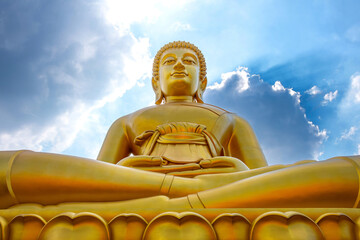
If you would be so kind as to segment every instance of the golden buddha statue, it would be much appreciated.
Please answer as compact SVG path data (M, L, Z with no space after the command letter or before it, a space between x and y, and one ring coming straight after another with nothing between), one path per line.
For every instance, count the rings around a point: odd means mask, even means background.
M282 165L268 166L257 140L251 127L244 119L221 108L203 103L202 96L207 84L205 59L197 47L187 42L171 42L160 49L154 60L152 84L156 95L156 105L145 108L120 118L111 126L101 149L97 160L88 159L64 155L26 151L10 151L0 152L0 208L3 209L27 203L41 204L45 208L53 205L70 207L83 206L96 206L108 202L101 208L132 207L147 205L158 205L165 211L178 208L219 208L286 207L359 207L359 156L334 158L324 161L304 161L290 165Z

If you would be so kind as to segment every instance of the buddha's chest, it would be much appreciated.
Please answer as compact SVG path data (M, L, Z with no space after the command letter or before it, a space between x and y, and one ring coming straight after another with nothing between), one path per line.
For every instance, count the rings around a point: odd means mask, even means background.
M131 133L134 138L145 131L151 130L155 130L157 126L168 123L175 122L186 122L200 124L205 126L209 132L215 125L219 115L205 109L192 108L188 107L181 106L177 107L166 107L154 109L150 111L145 112L133 118L129 124L129 131L131 128Z

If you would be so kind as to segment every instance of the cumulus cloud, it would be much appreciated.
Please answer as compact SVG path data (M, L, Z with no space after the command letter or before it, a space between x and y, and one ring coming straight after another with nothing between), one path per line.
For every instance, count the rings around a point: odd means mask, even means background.
M219 106L236 113L247 120L253 127L265 154L270 164L283 163L291 163L299 160L308 159L317 159L321 154L319 147L323 141L327 140L327 133L326 129L320 130L319 127L306 118L305 111L301 106L300 97L300 93L285 87L279 81L272 85L262 80L259 75L250 75L247 68L240 67L236 71L223 74L220 83L216 83L209 87L205 95L205 102ZM246 86L243 90L239 92L239 86Z
M333 101L335 98L336 100L336 98L338 94L338 90L336 90L333 92L329 91L331 92L325 94L324 97L323 105L324 103L324 105L328 103Z
M295 91L291 88L285 88L280 81L276 81L274 84L274 85L271 86L273 91L286 91L290 94L289 95L293 96L296 101L296 103L300 104L300 99L301 95L300 93Z
M321 91L315 84L314 86L304 92L310 95L316 95L321 93Z
M226 86L225 85L229 84L228 81L231 81L232 78L236 78L237 80L236 84L234 89L238 92L240 93L247 90L249 87L249 79L250 75L248 72L248 68L244 67L239 67L234 71L221 74L221 82L219 83L216 82L212 85L207 87L209 88L206 89L213 90L218 90L222 89Z
M70 147L80 130L92 119L96 118L96 111L108 103L114 101L120 97L128 90L151 75L151 59L149 49L149 41L145 38L136 38L130 31L120 31L121 25L114 30L114 26L107 21L104 9L98 8L99 2L86 3L78 0L65 2L53 0L51 5L41 1L24 2L18 1L11 1L6 9L1 10L2 29L0 33L0 61L2 65L2 78L0 84L0 114L2 118L2 123L0 127L0 148L4 150L23 148L38 150L61 152Z
M283 85L282 85L280 81L276 81L274 84L273 86L272 84L272 89L275 91L285 91L285 89Z

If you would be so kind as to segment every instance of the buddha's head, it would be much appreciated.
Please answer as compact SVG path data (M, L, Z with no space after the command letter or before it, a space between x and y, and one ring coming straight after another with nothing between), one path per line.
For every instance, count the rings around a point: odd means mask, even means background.
M164 99L166 103L172 99L186 100L203 103L202 98L203 93L205 90L207 82L206 73L206 65L204 57L200 50L194 45L190 43L182 41L176 41L164 45L156 54L153 65L153 70L152 85L156 95L156 104L161 104Z

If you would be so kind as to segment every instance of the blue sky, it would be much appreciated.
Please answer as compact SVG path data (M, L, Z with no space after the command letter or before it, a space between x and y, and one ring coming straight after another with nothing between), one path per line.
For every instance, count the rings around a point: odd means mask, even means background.
M236 113L248 120L253 127L269 163L290 163L305 159L325 159L336 156L360 154L360 28L359 1L306 0L302 1L234 1L203 0L193 1L134 0L130 1L102 0L47 1L43 0L1 0L0 5L0 150L26 149L96 158L108 128L117 118L154 103L154 96L150 83L152 60L159 48L170 41L181 40L192 42L202 50L207 61L209 87L205 93L205 101Z

